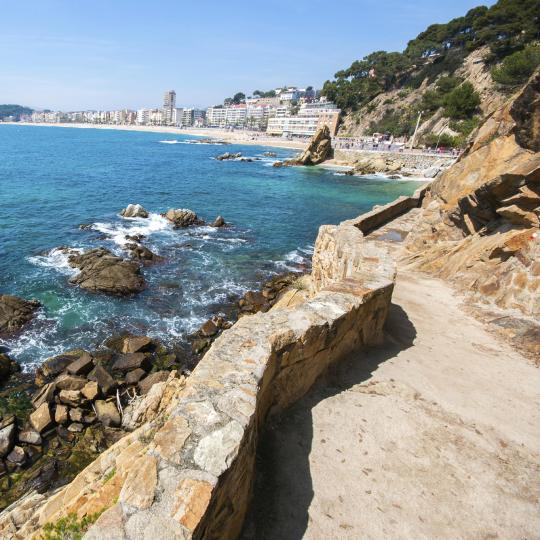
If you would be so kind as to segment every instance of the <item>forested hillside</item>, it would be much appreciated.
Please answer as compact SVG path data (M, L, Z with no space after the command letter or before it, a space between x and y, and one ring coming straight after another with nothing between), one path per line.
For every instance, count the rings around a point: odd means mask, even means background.
M33 112L33 109L26 107L14 104L0 104L0 122L7 118L12 117L15 121L19 120L21 115L30 114Z
M480 6L470 10L465 16L454 19L445 24L433 24L411 41L403 52L378 51L352 63L350 67L336 73L334 79L324 84L323 94L338 104L345 112L343 124L340 131L344 135L369 134L375 132L388 132L395 136L411 135L421 111L421 130L424 143L429 144L442 138L447 145L462 145L482 116L491 112L501 104L505 97L524 83L540 63L540 0L501 0L491 7Z

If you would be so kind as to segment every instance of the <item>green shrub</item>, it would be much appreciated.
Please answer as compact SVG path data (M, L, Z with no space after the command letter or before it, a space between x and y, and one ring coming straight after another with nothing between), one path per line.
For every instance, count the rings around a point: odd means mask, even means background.
M467 137L479 124L479 117L473 117L471 118L459 121L453 120L449 124L451 129Z
M499 66L493 68L491 72L493 80L500 84L507 86L516 86L525 83L535 70L540 64L540 45L531 45L506 57Z
M444 102L445 110L444 112L447 117L454 119L466 119L473 115L477 109L481 101L479 94L475 90L472 84L468 82L465 82L453 90L445 97Z
M86 516L79 521L75 513L71 513L54 523L49 523L44 526L42 535L40 536L40 540L81 540L85 533L94 522L98 519L102 512L97 512L97 513Z

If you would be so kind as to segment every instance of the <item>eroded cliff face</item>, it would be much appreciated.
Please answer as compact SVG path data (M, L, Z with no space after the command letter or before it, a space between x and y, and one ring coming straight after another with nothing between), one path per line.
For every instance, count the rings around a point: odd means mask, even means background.
M528 317L537 318L540 314L540 161L540 71L537 71L521 91L491 115L479 129L470 147L460 160L431 185L423 204L423 211L417 227L408 237L406 246L409 251L404 261L411 266L450 279L483 303L490 303L504 309L513 309Z

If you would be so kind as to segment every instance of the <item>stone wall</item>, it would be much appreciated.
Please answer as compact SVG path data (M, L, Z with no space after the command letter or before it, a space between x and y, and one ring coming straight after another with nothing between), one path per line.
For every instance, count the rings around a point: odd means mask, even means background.
M153 388L154 398L159 395L163 403L153 408L160 413L107 450L68 485L52 495L32 493L3 512L0 518L0 537L9 539L33 537L46 523L53 523L70 512L80 517L104 511L86 534L85 539L187 539L191 538L234 539L240 532L251 495L255 465L255 455L261 429L268 416L278 413L303 396L328 366L356 349L375 343L381 338L394 284L395 268L386 251L364 242L362 232L350 221L335 227L322 226L316 245L311 289L306 300L295 306L244 317L218 338L187 380L174 378Z

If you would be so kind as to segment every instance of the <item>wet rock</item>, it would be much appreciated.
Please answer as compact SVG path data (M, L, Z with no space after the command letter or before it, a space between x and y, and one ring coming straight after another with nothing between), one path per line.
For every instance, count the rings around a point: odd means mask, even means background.
M20 371L20 366L14 361L5 353L0 353L0 383L7 381L11 374Z
M97 382L99 388L103 395L107 395L117 387L117 383L111 375L99 364L88 376L89 380Z
M125 235L126 240L129 240L133 242L138 243L142 241L145 237L144 235L140 234L131 235L127 234L128 235Z
M85 351L77 349L72 351L68 351L62 354L47 359L40 367L38 371L48 378L57 376L65 370L69 365L77 360Z
M99 390L98 383L94 381L91 381L86 383L86 384L81 390L82 395L89 400L93 401L94 400L99 396Z
M275 168L280 168L284 166L286 166L285 165L283 161L275 161L272 166Z
M195 225L199 225L204 224L204 221L198 218L198 216L192 210L186 209L169 209L164 215L164 217L174 224L174 228L181 228L190 226Z
M7 335L19 330L34 317L36 311L41 305L38 301L34 300L29 301L15 296L7 295L0 295L0 335Z
M68 407L64 405L60 404L58 404L55 411L55 422L59 424L63 424L67 422L68 420Z
M216 156L216 160L220 161L233 160L238 159L242 157L242 153L241 152L235 153L226 152L226 153Z
M114 403L101 400L97 400L95 403L95 407L98 419L104 426L109 427L117 427L121 425L121 418L119 413Z
M124 354L117 359L113 365L111 369L125 372L140 368L140 369L147 370L151 367L151 360L142 353L127 353L129 354Z
M208 320L207 322L203 324L199 331L200 334L204 337L210 337L215 335L218 333L219 329L218 327L213 320Z
M22 467L26 460L26 455L24 449L19 446L15 446L7 456L7 461Z
M265 152L262 154L266 157L276 157L277 155L277 153L276 152L268 151L266 152Z
M83 400L81 392L78 390L62 390L58 395L60 402L71 407L77 407L81 402Z
M72 375L65 374L58 377L55 381L56 389L60 391L63 390L80 390L86 385L87 381L85 378Z
M123 353L130 353L145 352L153 350L155 348L155 344L153 340L146 336L126 336L123 340L121 351Z
M51 415L50 410L49 404L45 402L40 405L32 414L30 414L29 420L32 427L39 433L41 433L51 426L53 422ZM63 392L69 392L68 390Z
M224 218L220 215L216 217L216 218L212 224L212 226L217 228L224 227L226 224Z
M69 365L67 368L68 373L75 375L86 375L93 369L94 365L93 359L89 353L85 352L85 353L81 355L79 359Z
M138 204L129 204L126 208L121 211L120 214L122 217L129 218L139 217L140 218L147 218L149 215L148 211Z
M92 292L101 292L113 295L124 296L141 292L145 286L145 281L140 272L140 267L136 262L123 259L114 255L109 250L98 248L86 252L80 255L73 255L69 257L69 265L81 271L75 276L70 278L70 282Z
M40 433L34 430L30 429L26 429L21 431L18 435L18 440L22 443L33 445L42 445L42 439Z
M159 372L152 373L138 383L139 391L140 389L141 394L146 394L155 383L163 382L167 380L169 376L169 372L165 371L157 371Z
M139 244L135 243L130 243L125 246L129 252L132 258L142 262L145 264L151 264L161 262L166 259L156 254L155 254L149 249Z
M136 369L126 374L125 379L125 384L130 385L137 384L142 378L146 376L146 372L142 369Z
M80 224L79 227L80 230L90 230L93 228L93 224L91 223L82 223L84 224Z
M15 438L16 427L15 423L15 419L12 415L1 422L0 425L0 457L6 456L11 450L13 446Z

